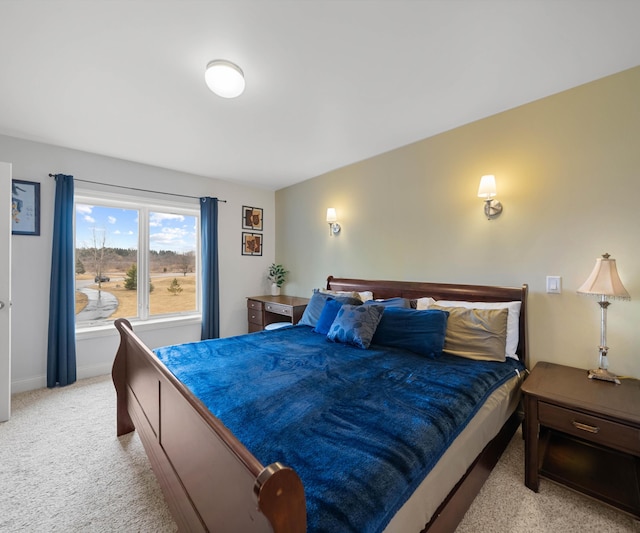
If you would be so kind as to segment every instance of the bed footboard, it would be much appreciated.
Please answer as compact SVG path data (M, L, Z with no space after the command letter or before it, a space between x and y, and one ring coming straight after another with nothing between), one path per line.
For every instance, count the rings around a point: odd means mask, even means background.
M137 430L172 513L181 531L226 531L294 533L306 531L306 511L303 485L295 471L279 463L265 467L191 394L135 335L129 322L119 318L115 323L122 339L113 365L112 376L117 396L117 436Z

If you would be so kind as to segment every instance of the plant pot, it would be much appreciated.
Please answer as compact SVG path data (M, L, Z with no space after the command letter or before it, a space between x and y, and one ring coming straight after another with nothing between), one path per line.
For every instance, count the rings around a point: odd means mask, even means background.
M281 289L277 284L273 283L271 286L271 295L276 296L280 295Z

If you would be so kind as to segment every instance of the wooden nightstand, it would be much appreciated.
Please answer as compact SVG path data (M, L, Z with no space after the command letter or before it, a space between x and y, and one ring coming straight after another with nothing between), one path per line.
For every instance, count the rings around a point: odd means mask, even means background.
M248 333L261 331L269 324L277 322L291 322L295 324L300 320L309 301L309 298L304 298L288 296L273 296L266 295L262 296L247 297L248 319Z
M640 519L640 380L623 379L621 385L588 379L586 370L539 362L522 386L525 406L525 485L537 493L540 475L611 505Z

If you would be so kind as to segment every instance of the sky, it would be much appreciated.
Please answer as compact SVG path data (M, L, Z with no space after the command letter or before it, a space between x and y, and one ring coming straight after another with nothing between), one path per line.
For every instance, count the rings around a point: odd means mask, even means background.
M76 204L76 244L77 248L88 247L94 247L94 242L101 248L104 240L104 247L113 248L138 249L138 242L139 212L135 210L116 207L94 206L85 204ZM197 219L193 216L167 213L149 212L149 223L150 249L158 251L163 250L169 250L181 253L192 251L196 252Z

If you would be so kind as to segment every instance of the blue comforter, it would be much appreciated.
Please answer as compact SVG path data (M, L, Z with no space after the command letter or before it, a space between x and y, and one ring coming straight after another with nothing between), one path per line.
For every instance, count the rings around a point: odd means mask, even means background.
M331 342L305 325L234 337L161 348L155 351L160 360L227 426L263 465L279 461L295 469L304 484L309 532L377 532L382 530L427 474L491 392L524 367L510 358L505 363L476 361L445 355L437 359L429 359L409 352L372 345L368 350Z

